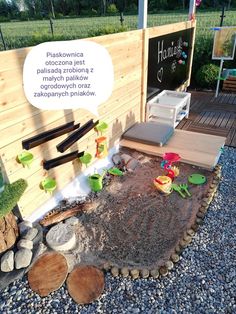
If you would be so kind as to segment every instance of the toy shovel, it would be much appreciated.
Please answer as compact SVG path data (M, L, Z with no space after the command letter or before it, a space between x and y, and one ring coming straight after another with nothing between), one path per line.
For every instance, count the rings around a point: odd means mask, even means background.
M185 196L182 192L180 187L176 184L172 184L172 189L180 194L182 198L185 198Z

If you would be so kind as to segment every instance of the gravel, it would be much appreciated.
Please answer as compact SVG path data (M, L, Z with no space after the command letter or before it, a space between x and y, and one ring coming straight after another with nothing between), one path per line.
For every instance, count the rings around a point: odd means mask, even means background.
M138 313L152 314L207 313L236 313L236 208L235 204L236 194L236 149L226 147L219 161L223 166L223 174L217 195L211 204L203 224L195 236L192 243L182 254L178 263L167 277L159 280L151 279L141 279L133 281L128 278L113 278L110 274L106 275L105 291L99 300L89 305L83 306L77 305L70 297L65 285L47 297L41 298L29 288L27 277L17 281L1 292L0 301L0 314L15 313L46 313L117 313L127 313L131 314Z

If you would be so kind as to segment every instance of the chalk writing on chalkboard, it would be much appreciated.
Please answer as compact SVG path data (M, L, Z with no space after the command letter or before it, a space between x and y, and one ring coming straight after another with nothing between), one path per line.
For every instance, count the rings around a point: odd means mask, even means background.
M189 57L192 48L191 45L193 33L193 28L186 30L169 34L162 36L156 37L149 40L148 74L148 87L147 96L150 97L154 92L154 94L161 90L166 89L175 89L185 82L188 78L189 62Z

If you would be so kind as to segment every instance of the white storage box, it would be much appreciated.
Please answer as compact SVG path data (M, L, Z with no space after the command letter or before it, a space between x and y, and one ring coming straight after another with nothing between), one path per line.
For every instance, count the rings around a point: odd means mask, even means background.
M147 108L146 121L153 122L159 122L166 123L171 125L175 128L181 120L185 117L187 118L189 114L190 102L191 94L186 92L179 92L165 90L150 100L147 104Z

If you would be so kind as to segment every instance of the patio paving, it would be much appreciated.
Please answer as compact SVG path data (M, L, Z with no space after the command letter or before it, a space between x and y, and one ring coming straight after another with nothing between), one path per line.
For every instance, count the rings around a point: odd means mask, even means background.
M189 118L181 121L177 128L177 129L181 129L195 132L216 135L226 137L226 146L236 147L236 94L230 93L221 93L216 99L213 92L203 92L191 91L191 102Z

